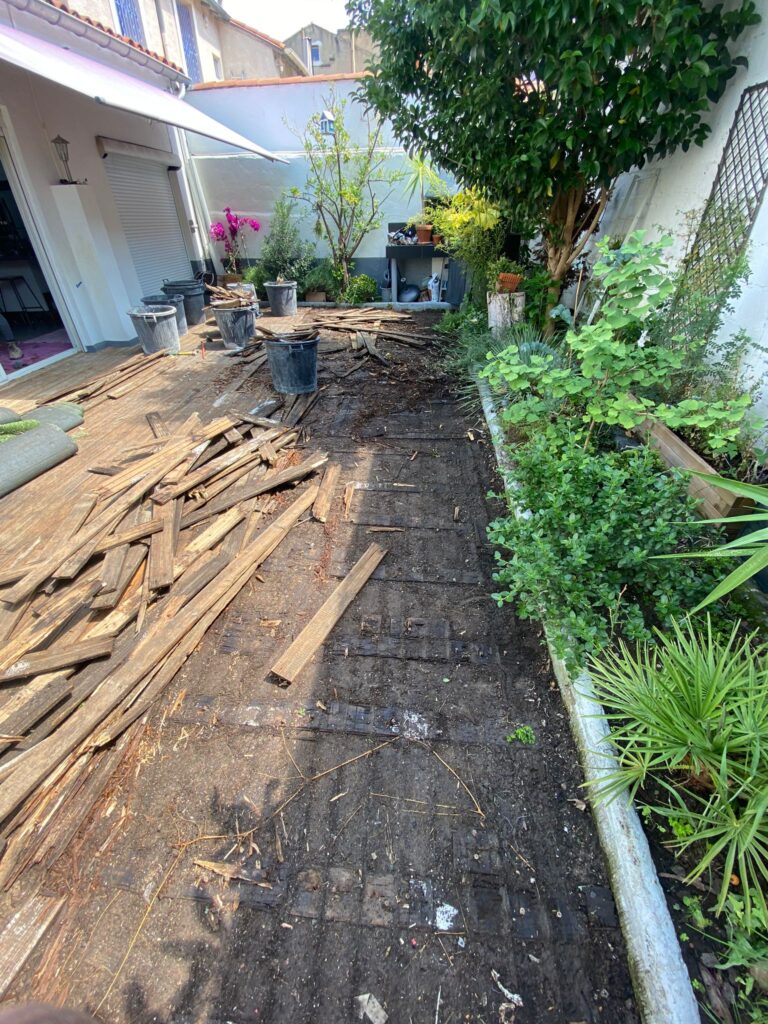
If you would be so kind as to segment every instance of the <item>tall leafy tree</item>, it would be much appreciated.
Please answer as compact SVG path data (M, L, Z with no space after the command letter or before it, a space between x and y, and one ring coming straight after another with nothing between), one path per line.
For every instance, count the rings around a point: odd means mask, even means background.
M493 200L505 203L520 227L542 231L555 293L599 223L613 183L619 174L690 144L702 144L710 132L705 117L744 58L732 53L732 44L748 26L759 21L753 0L741 0L730 8L700 0L349 0L347 8L354 25L367 28L379 46L379 58L362 87L369 103L393 124L396 136L408 147L427 155L465 184L485 189Z
M290 196L308 205L316 217L316 233L328 243L334 271L343 290L349 286L355 255L366 235L380 225L383 208L404 173L390 166L386 149L381 144L382 121L369 113L364 119L365 138L359 141L353 139L346 121L347 101L333 94L323 99L324 111L313 114L304 129L295 132L300 141L307 161L308 173L304 186L291 188Z

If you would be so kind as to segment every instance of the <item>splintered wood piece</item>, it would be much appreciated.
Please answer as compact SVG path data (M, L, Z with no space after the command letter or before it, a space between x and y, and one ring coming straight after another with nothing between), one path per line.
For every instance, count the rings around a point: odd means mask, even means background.
M338 482L341 471L341 466L336 463L331 463L326 469L320 487L317 499L313 507L312 512L313 518L320 522L325 523L329 512L335 488Z
M260 458L271 466L274 465L278 457L277 451L271 442L267 441L259 447L258 452Z
M170 586L173 581L174 527L176 508L176 503L172 501L163 505L153 505L153 519L161 522L163 527L161 531L152 535L150 544L148 568L148 586L150 590L157 590Z
M272 673L285 680L292 683L319 647L323 643L346 609L365 584L387 553L386 549L374 543L367 550L290 646L271 668Z
M48 673L111 655L113 642L110 638L87 640L68 646L57 647L40 652L30 653L0 673L0 683L44 673Z
M65 903L65 898L38 895L29 898L10 919L0 934L0 998L4 995Z

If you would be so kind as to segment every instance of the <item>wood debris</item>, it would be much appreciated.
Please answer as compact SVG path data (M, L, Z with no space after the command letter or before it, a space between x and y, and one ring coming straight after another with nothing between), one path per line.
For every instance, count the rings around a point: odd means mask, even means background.
M75 796L95 801L108 780L114 743L152 707L213 623L318 498L318 487L309 480L328 460L324 453L307 453L298 463L293 452L299 423L318 396L309 395L290 403L288 423L229 413L203 422L195 412L179 425L172 425L155 413L146 414L145 435L109 456L118 460L111 476L94 476L89 492L72 495L72 512L28 554L0 566L0 774L0 885L8 886L45 850L61 854L74 817L70 807ZM157 372L164 359L143 356L90 381L67 396L93 401L127 393ZM270 493L297 486L296 497L269 518Z

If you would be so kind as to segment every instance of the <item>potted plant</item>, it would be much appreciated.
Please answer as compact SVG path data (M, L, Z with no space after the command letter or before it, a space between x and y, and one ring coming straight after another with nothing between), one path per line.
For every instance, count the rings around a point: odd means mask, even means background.
M225 272L221 279L224 284L242 282L242 262L247 256L247 249L245 239L245 229L248 228L256 232L260 231L260 223L255 219L234 214L230 207L224 207L225 220L212 223L209 227L211 239L215 242L224 242L224 257L223 261Z
M520 264L502 256L490 263L488 267L488 291L504 294L512 294L517 292L524 275L524 269Z
M428 158L417 156L410 158L411 166L405 188L405 195L409 201L419 191L421 213L408 219L408 224L414 224L419 244L428 244L432 243L433 224L429 219L429 213L425 199L425 186L441 195L445 195L447 191L445 185Z

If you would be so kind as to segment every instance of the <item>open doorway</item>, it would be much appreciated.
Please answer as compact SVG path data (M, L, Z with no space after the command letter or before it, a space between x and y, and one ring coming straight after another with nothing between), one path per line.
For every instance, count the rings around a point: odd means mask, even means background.
M0 139L0 379L17 374L59 358L73 351L74 345L60 316L23 219L14 191L8 151Z

